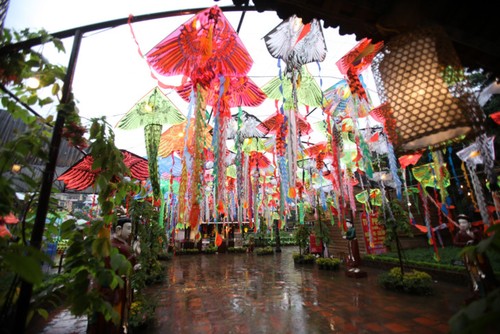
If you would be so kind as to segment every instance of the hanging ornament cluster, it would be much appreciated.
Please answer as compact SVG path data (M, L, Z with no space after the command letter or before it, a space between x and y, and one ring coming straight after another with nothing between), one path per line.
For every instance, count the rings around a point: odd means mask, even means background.
M453 220L448 210L450 178L448 167L455 173L452 159L447 164L438 148L477 135L484 119L470 90L450 43L438 29L426 28L400 35L384 43L363 39L335 63L343 78L325 90L307 68L311 63L324 61L327 49L320 22L316 19L304 24L300 18L293 16L283 21L263 38L270 55L277 59L278 74L260 88L249 76L252 58L219 7L213 6L194 15L155 46L144 56L159 83L126 114L117 126L122 129L144 128L149 167L148 171L153 196L162 200L160 220L166 220L169 232L189 227L198 240L205 224L213 222L228 224L237 221L241 231L245 222L249 231L273 232L273 221L279 219L281 228L294 211L298 221L329 219L333 228L341 229L345 219L360 216L366 224L369 244L373 249L378 220L392 216L388 198L394 193L399 200L405 200L410 224L425 231L437 254L437 244L441 242L440 228ZM480 202L485 202L481 179L477 175L477 166L484 165L489 179L494 161L494 152L485 136L480 136L473 147L459 153L476 205L484 216L488 213ZM374 72L381 103L375 108L365 83L370 67ZM266 98L275 102L275 108L263 121L252 114L252 108L260 107ZM179 95L188 104L186 116L172 105L160 88ZM161 76L183 75L182 83L176 87L161 84ZM424 225L416 223L413 204L422 206ZM429 202L439 208L438 227L432 219ZM215 230L216 243L221 244L227 228ZM313 111L320 118L320 122L311 122ZM416 187L411 183L418 183L420 199L414 194ZM423 162L425 150L429 150L428 161Z

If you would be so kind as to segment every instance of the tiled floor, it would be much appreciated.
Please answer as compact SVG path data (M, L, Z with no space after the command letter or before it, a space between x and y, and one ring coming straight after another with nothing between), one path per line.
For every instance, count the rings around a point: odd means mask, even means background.
M320 270L311 265L294 265L291 253L298 250L293 247L284 247L281 253L263 256L252 254L229 254L177 256L168 264L165 283L159 286L150 287L152 297L158 299L157 322L154 327L147 328L143 333L204 333L280 333L448 333L448 319L463 305L464 298L468 293L467 287L447 284L440 282L435 282L435 295L425 297L408 295L387 291L377 285L377 276L381 271L371 268L362 268L369 273L365 278L348 278L342 270L336 272ZM42 333L85 333L84 322L64 314L52 319L45 327Z

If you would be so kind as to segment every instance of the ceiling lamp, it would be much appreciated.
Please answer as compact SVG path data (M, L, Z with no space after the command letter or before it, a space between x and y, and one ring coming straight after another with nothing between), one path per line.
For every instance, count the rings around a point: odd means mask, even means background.
M424 149L436 149L449 144L452 141L457 141L476 135L480 125L484 120L484 115L464 75L464 71L450 41L442 29L430 27L398 35L391 39L377 55L374 59L372 68L381 102L385 105L386 130L396 150L400 153L408 153Z

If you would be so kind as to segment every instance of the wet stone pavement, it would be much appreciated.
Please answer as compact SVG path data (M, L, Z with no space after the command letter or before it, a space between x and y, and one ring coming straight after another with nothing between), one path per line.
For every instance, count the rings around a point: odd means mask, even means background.
M415 296L387 291L377 285L377 276L381 270L361 267L368 272L368 278L347 278L342 268L338 271L319 270L315 265L297 265L293 263L292 253L299 250L295 247L284 247L281 252L273 255L239 254L192 255L176 256L168 264L165 283L148 287L148 293L157 300L156 323L141 332L150 334L167 333L205 334L210 333L308 333L448 333L448 320L461 307L468 292L467 287L435 281L435 294L431 296ZM85 321L73 318L63 311L46 324L42 333L85 333Z

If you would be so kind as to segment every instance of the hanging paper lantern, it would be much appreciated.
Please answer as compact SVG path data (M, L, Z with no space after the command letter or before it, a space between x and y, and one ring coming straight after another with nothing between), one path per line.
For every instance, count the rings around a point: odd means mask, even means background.
M437 28L424 28L396 36L387 43L374 59L372 68L381 102L387 105L388 111L384 117L394 120L394 125L385 130L390 131L389 136L397 152L410 152L425 148L435 149L446 145L452 140L457 141L467 136L473 136L476 132L476 126L483 122L484 116L464 76L464 72L450 41L442 30Z

